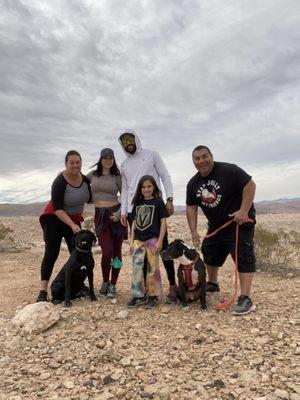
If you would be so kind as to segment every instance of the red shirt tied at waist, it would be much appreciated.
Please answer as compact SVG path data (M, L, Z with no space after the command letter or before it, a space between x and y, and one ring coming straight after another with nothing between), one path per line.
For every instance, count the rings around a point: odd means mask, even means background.
M40 223L42 227L43 228L44 228L45 222L45 217L48 215L55 215L55 211L54 209L51 201L49 201L45 206L43 211L39 218ZM70 216L69 216L72 220L74 222L83 222L84 220L83 215L80 213Z

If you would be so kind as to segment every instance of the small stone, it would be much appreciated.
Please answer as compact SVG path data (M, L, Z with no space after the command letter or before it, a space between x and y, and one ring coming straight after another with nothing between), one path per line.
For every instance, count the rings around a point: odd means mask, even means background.
M300 394L298 393L292 393L290 396L290 400L300 400Z
M102 393L92 397L94 398L92 399L97 400L107 400L115 398L115 396L111 393L107 391L106 391L102 392Z
M47 372L43 373L40 374L40 379L42 380L46 380L50 378L51 377L51 373Z
M171 400L171 395L169 391L170 390L164 389L162 389L159 393L159 399L162 400Z
M131 364L131 358L130 356L128 357L123 357L120 361L120 363L124 366L130 366Z
M256 343L261 344L259 345L264 345L268 343L269 342L269 338L267 337L258 337L254 339Z
M72 381L66 381L62 384L68 389L73 389L75 386L74 382Z
M57 362L54 360L52 360L51 362L50 360L49 367L53 369L57 369L62 366L61 365L61 364Z
M277 338L278 340L282 340L283 338L283 334L281 331L279 334L278 332Z
M96 347L101 349L105 348L106 344L106 341L104 340L99 340L96 344L95 343Z
M128 311L126 310L122 310L118 312L116 316L117 319L123 319L127 318L128 314Z
M298 394L300 394L300 384L296 384L289 382L287 382L286 385L288 387Z
M162 307L160 311L161 311L162 314L168 314L172 311L170 307Z
M281 389L277 389L274 391L274 395L281 399L285 399L287 400L289 399L289 395L287 391Z
M111 377L114 381L118 381L122 377L124 373L123 369L119 369L115 370L112 374Z
M221 379L215 379L212 384L211 386L213 387L220 388L224 388L225 386L225 384L223 380Z

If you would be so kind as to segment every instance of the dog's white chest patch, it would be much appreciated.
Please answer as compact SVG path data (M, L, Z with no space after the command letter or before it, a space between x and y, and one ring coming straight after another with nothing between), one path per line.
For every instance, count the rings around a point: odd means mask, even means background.
M82 270L86 270L87 269L86 266L82 266L81 269Z
M193 267L191 274L192 282L194 286L197 284L198 284L199 276L198 277L198 273Z

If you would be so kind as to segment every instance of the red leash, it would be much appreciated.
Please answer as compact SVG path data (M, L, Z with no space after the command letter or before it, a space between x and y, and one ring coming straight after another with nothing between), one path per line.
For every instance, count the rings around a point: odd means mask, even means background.
M183 265L183 269L185 282L186 282L189 288L192 288L193 286L192 274L193 266L195 265L199 258L199 255L197 255L196 259L189 264L187 265Z
M216 306L217 310L224 310L230 307L233 301L236 299L238 290L238 250L239 228L239 224L236 224L235 248L235 252L234 271L234 291L231 297L222 303L221 303ZM221 230L228 226L234 222L234 218L221 226L211 233L205 236L204 239L209 238L215 235ZM251 222L251 223L255 222L252 219L248 218L246 222Z

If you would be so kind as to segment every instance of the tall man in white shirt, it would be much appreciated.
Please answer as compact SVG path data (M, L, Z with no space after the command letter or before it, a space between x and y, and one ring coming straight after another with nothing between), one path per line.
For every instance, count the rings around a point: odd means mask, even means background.
M155 151L142 148L140 141L135 131L128 129L119 136L119 142L127 158L121 163L122 183L122 188L121 219L121 223L126 226L128 221L131 226L132 219L131 217L132 205L132 201L140 178L145 175L152 175L161 189L161 181L163 185L166 193L166 205L169 215L174 214L173 197L173 189L171 179L168 171L164 163L159 154ZM162 260L166 270L170 286L169 293L165 301L170 304L176 303L176 289L174 263L173 260ZM168 246L168 240L166 234L163 244L163 250Z

